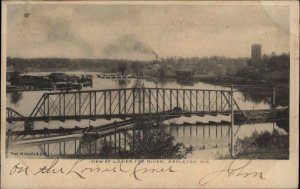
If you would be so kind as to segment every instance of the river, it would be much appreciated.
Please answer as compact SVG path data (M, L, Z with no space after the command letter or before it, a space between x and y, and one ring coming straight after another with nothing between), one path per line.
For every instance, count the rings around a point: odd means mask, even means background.
M175 126L172 132L177 142L181 142L188 146L194 147L194 152L187 158L196 159L214 159L221 155L225 155L229 153L230 136L229 127L227 126L200 126L195 125L191 126ZM9 107L24 115L29 116L42 95L46 91L27 91L29 92L13 93L6 94L7 107ZM179 82L175 80L152 80L148 79L144 81L144 87L155 88L155 87L162 88L187 89L193 89L230 90L230 88L201 82L193 82L189 83ZM99 73L87 72L73 72L70 74L79 75L93 75L93 86L81 89L84 90L125 88L131 88L135 85L136 79L121 80L96 78ZM235 90L234 97L241 110L258 109L266 109L271 108L272 94L266 95L265 98L259 101L256 99L252 99L240 92ZM92 126L97 126L115 121L119 119L105 120L92 121L90 120L59 122L60 121L40 122L35 122L35 129L50 128L56 128L63 127L72 128L75 126L83 127ZM262 124L234 125L235 141L238 137L241 139L252 134L255 131L261 132L264 131L268 131L272 132L275 129L285 132L276 125L276 123L264 123ZM217 122L221 120L230 121L230 116L225 116L219 115L217 116L208 116L200 117L196 116L188 117L182 117L166 121L167 124L174 123L179 125L185 122L190 123L195 123L198 121L204 122L213 121ZM11 126L11 130L23 130L23 123L16 123ZM42 72L44 73L33 73L36 75L45 75L50 73Z

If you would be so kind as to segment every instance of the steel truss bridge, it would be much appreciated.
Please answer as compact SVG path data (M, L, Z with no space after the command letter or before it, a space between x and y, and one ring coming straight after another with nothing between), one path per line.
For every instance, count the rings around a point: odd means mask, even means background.
M6 108L6 121L10 124L17 122L24 122L25 128L23 131L11 131L8 126L7 139L10 147L19 146L38 146L45 156L60 155L97 154L96 149L101 145L99 142L107 140L114 144L115 154L118 151L126 150L126 136L132 137L135 133L142 129L137 127L137 120L164 120L171 119L175 117L195 115L201 116L206 115L214 115L221 114L230 115L232 109L239 110L234 113L238 112L241 118L242 112L233 97L233 92L229 90L212 90L190 89L150 88L125 88L123 89L115 89L65 92L44 93L35 106L29 116L25 116L10 108ZM126 120L96 127L78 128L80 127L52 129L54 128L34 129L26 129L26 125L41 121L60 121L75 120L79 121L85 119L93 120L98 119L111 119L114 118L126 119ZM88 143L82 139L86 136L95 136L97 140ZM215 123L211 122L207 125L223 126L230 125L230 122ZM127 148L134 149L134 147L128 147L127 143ZM199 125L205 125L207 124L197 123Z
M138 89L136 88L127 88L123 89L112 89L102 90L80 91L49 93L44 93L29 116L22 115L11 108L7 108L7 112L6 121L10 123L17 121L28 121L32 122L37 121L46 121L57 120L61 121L70 120L75 120L79 121L83 119L89 119L91 120L105 118L103 119L120 118L131 118L139 116L161 115L206 114L230 113L231 107L231 91L227 90L210 90L188 89L145 88ZM240 109L233 98L233 106L238 110Z

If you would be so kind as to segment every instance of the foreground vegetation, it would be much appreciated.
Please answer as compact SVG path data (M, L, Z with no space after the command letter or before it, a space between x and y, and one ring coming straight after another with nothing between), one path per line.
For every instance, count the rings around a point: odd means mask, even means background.
M120 147L112 142L105 140L101 139L100 144L101 147L97 150L99 154L95 155L95 158L100 158L104 159L109 158L134 159L182 159L187 157L187 155L192 153L192 147L187 147L182 143L177 143L173 135L169 132L162 126L157 127L159 128L145 128L140 131L136 130L134 135L127 133L126 142L123 138L121 142L122 144L126 143L127 148L125 149L123 145ZM82 140L83 145L82 145L81 149L84 154L88 154L88 150L89 143L99 139L95 138L90 138L89 136L85 136Z
M244 139L239 139L236 141L235 148L235 154L233 158L236 159L289 159L289 136L287 135L282 135L276 130L275 129L273 133L271 133L266 131L261 133L255 132L249 137L245 137ZM227 156L225 157L220 157L220 159L228 159L232 157Z

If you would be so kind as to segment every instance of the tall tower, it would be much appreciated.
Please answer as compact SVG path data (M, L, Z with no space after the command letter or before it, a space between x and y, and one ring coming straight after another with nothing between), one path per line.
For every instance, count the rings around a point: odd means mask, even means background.
M261 59L261 52L262 48L261 44L253 44L251 47L251 59L253 63L256 63L260 61Z

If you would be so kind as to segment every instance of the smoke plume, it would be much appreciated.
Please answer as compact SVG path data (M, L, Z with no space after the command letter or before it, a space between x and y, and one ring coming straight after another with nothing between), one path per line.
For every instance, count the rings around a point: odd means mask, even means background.
M111 57L112 55L129 54L137 53L147 55L156 55L156 54L151 48L139 41L131 35L126 35L118 39L116 43L112 43L104 47L103 52L106 55Z

